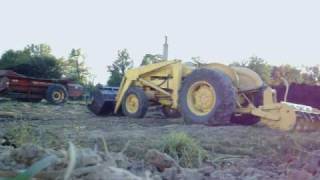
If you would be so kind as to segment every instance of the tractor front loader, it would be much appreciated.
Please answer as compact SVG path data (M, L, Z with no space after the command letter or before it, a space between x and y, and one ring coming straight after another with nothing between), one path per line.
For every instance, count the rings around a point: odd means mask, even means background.
M317 129L320 125L320 111L311 107L285 102L277 102L276 97L276 92L271 88L265 85L258 74L248 68L238 67L231 67L221 64L216 63L206 64L200 64L193 66L184 64L177 60L173 60L144 66L128 70L123 78L118 92L115 101L114 113L122 111L124 115L135 118L142 118L146 113L149 106L157 105L161 105L168 116L173 115L181 114L187 123L194 123L212 125L224 125L233 122L244 124L253 124L259 121L271 128L287 131L293 130L304 131L311 131Z

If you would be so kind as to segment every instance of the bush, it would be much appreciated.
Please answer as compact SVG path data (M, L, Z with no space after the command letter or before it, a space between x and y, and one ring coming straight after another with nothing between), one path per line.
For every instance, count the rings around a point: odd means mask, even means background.
M23 50L8 50L1 56L0 61L0 69L11 70L24 75L39 78L54 78L59 79L62 75L62 64L61 60L52 55L49 45L41 44L39 45L34 45L28 46Z
M179 133L171 133L167 135L162 138L160 146L160 150L165 153L166 153L172 157L183 167L189 168L198 167L200 166L203 160L207 158L207 153L199 144L196 140L190 137L186 134L182 132L177 132Z
M8 139L12 139L14 144L18 146L21 146L22 144L31 143L37 143L37 133L34 129L30 123L26 123L22 122L17 125L12 127L8 127L7 130L7 136L10 138Z
M33 56L35 57L30 57L30 58L26 64L22 64L15 66L7 68L16 72L27 76L39 78L57 79L61 78L62 74L62 69L60 65L58 60L55 57L51 56L42 56L44 57L37 56Z

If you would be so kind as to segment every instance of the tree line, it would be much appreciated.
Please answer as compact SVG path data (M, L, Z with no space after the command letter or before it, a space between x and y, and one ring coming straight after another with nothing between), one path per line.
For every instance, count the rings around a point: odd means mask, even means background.
M12 70L18 73L29 76L39 78L57 78L55 79L66 78L78 83L92 88L93 84L92 80L92 76L85 64L85 57L81 49L71 49L67 57L57 57L52 54L52 51L50 46L46 44L31 44L20 50L8 50L1 55L0 62L0 69ZM252 56L245 60L231 63L230 66L239 66L249 68L258 73L264 81L270 85L278 85L282 83L281 77L287 79L291 83L301 83L313 85L320 85L320 65L300 67L300 68L288 64L277 66L271 65L264 59L256 56ZM112 64L106 68L110 75L106 85L113 86L119 86L124 75L127 70L134 67L133 61L127 49L123 49L118 51L117 57ZM161 54L146 54L141 61L140 66L161 62L164 61ZM201 63L201 57L194 57L190 59L195 63Z
M258 74L259 74L263 81L270 85L279 85L283 83L282 77L285 78L289 83L293 83L315 85L320 85L320 65L300 67L300 68L288 64L277 66L271 65L264 59L256 56L252 56L245 60L232 62L229 66L237 66L250 68ZM133 62L129 54L127 49L123 49L118 51L118 56L112 65L108 66L108 71L110 74L109 80L106 82L110 86L119 86L122 78L127 70L133 67ZM140 66L159 62L164 61L161 55L146 54L143 58L141 62ZM200 63L201 61L200 57L194 57L190 59L195 63Z
M313 85L320 85L320 65L308 66L300 67L300 68L293 66L289 64L279 65L280 66L271 65L264 59L256 56L252 56L247 60L232 63L231 65L246 67L251 69L259 74L264 81L270 85L278 85L283 83L283 80L280 78L284 78L290 83L304 84Z

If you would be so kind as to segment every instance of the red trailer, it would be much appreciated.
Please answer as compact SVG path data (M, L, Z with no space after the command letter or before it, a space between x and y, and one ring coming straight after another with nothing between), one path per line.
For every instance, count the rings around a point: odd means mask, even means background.
M45 99L49 102L55 104L60 104L66 102L69 96L72 97L77 97L83 95L83 88L81 85L72 83L70 80L46 79L34 78L25 76L14 72L9 70L0 70L0 95L12 98L23 101L35 102L39 102L43 99Z

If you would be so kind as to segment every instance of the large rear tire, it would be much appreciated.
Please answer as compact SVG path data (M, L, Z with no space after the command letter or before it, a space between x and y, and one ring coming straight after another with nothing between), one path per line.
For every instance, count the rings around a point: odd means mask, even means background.
M236 106L236 93L231 80L228 76L221 72L217 70L205 69L197 69L185 78L182 85L179 98L179 102L181 110L181 112L185 119L186 123L192 123L214 125L224 125L230 123L230 119L235 110Z
M63 85L59 84L51 84L48 88L46 94L46 100L51 103L56 105L61 104L66 102L68 98L68 93L66 89Z
M122 104L122 111L124 115L129 117L136 118L143 118L145 115L148 109L149 105L149 101L147 96L143 90L144 89L142 89L138 87L130 87L127 91L123 99Z

